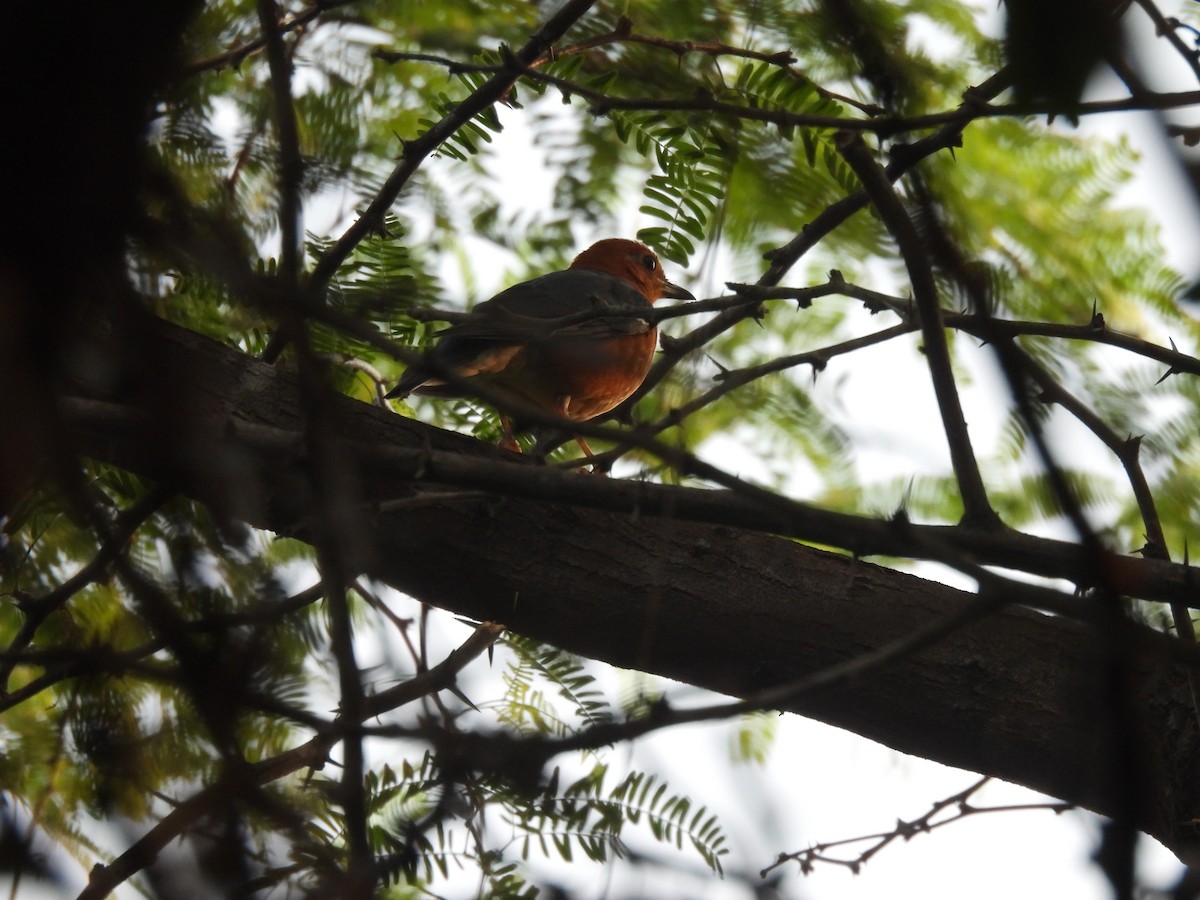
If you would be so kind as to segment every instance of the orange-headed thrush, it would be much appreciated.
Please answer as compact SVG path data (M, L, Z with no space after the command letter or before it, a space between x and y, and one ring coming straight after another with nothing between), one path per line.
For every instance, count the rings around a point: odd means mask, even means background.
M647 375L657 344L657 327L635 313L662 298L694 299L689 292L665 279L657 254L639 242L606 238L578 255L567 270L553 272L513 286L475 307L466 318L443 331L428 355L429 364L410 367L387 397L403 397L411 393L444 397L469 395L471 382L485 385L498 401L531 406L573 421L586 421L613 409L636 391ZM505 446L516 449L509 417L501 411ZM577 438L585 452L591 453L585 441ZM441 377L445 372L458 376L452 380Z

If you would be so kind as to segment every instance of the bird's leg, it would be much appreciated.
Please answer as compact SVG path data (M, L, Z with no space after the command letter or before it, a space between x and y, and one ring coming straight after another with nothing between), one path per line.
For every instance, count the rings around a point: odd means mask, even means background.
M564 418L570 418L568 412L571 399L570 395L560 395L555 398L555 413ZM590 459L595 455L583 436L576 434L574 438L584 455ZM607 477L607 471L594 464L591 467L591 473L603 477Z
M503 435L501 440L498 445L504 449L519 453L521 452L518 442L516 441L512 423L507 416L500 415L500 420Z
M601 477L608 477L611 463L607 462L602 464L592 460L590 472L594 475ZM579 435L575 435L575 440L585 455L590 459L595 455L585 439Z

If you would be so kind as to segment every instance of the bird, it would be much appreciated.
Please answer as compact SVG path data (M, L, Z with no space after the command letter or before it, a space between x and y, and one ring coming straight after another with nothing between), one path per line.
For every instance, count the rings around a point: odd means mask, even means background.
M423 362L409 367L386 397L403 398L411 393L436 397L470 396L472 384L483 385L499 405L528 406L576 422L588 421L613 409L639 389L650 368L657 345L657 328L636 312L663 298L694 300L692 293L666 279L658 256L647 246L631 239L602 239L579 254L566 270L552 272L515 285L476 305L464 319L443 331ZM501 408L502 446L519 452L512 418ZM586 441L576 434L575 439L587 457L593 455Z

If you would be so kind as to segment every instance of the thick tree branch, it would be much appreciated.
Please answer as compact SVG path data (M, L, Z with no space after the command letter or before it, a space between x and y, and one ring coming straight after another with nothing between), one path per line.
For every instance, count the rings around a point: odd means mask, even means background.
M546 469L461 436L437 431L363 404L332 397L330 408L337 458L352 492L345 542L359 550L359 568L420 598L470 617L504 621L516 630L593 658L659 673L735 696L749 696L853 659L971 603L971 594L745 530L797 526L804 511L810 535L838 529L852 543L910 536L909 545L955 542L973 558L1029 570L1031 560L1056 558L1115 581L1195 593L1183 566L1116 556L1090 560L1071 544L951 528L936 530L793 507L793 519L731 493L587 479ZM1105 645L1091 625L1010 609L848 684L818 691L784 707L855 731L912 753L1016 781L1102 811L1115 804L1101 713L1108 699L1095 687ZM121 417L100 383L75 392L91 399L63 405L82 449L196 495L216 510L277 532L304 537L316 523L294 378L207 340L158 323L156 354L139 344L117 353L118 334L97 355L126 372L125 386L147 380L166 390L175 415L167 419L151 405ZM1133 730L1148 760L1139 825L1180 850L1191 842L1188 822L1200 811L1200 791L1191 775L1191 758L1200 748L1182 679L1157 642L1130 644L1136 677L1129 684L1139 714ZM493 484L491 496L464 496L460 489L442 502L413 482L422 478L470 485L473 468L476 485ZM373 504L412 497L423 500L374 517ZM718 514L724 526L689 524L679 518ZM635 516L587 510L586 504L637 512ZM127 387L124 403L156 396Z

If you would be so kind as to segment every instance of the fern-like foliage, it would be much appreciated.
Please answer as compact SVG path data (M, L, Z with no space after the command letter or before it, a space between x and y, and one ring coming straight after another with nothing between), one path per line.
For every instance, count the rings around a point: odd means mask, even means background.
M490 144L493 140L490 132L498 132L503 129L494 107L489 106L475 115L454 132L439 148L438 154L463 162L478 153L480 142ZM462 97L455 97L440 91L431 104L431 108L441 117L451 114L462 101ZM471 92L477 90L488 79L486 74L477 71L457 73L457 79ZM423 135L436 126L438 121L428 116L417 120ZM491 62L489 54L482 54L481 59L487 64Z
M612 709L604 695L595 685L595 680L578 657L528 638L507 634L502 639L503 644L513 651L514 656L505 673L506 693L498 708L501 720L522 733L552 733L562 735L577 730L570 718L576 719L584 725L602 724L612 720ZM554 704L538 686L538 682L547 682L558 698L568 705L566 716L560 714Z
M763 63L749 63L739 70L732 92L740 100L753 109L775 109L792 113L816 116L841 116L844 112L842 105L829 98L810 80L791 69L785 69ZM800 128L799 135L809 166L816 165L819 155L829 171L845 186L854 186L853 176L843 163L831 169L830 160L840 158L829 139L828 131L814 128ZM797 129L781 126L779 130L781 138L792 140Z
M694 850L714 873L721 874L726 838L716 816L705 807L674 791L656 775L633 770L613 784L613 773L604 761L593 754L586 772L569 783L559 766L534 791L497 775L443 770L437 755L427 750L417 761L382 767L365 778L372 849L393 887L433 886L464 871L474 871L481 880L480 896L518 898L535 896L523 865L538 855L570 862L581 856L598 864L628 856L626 837L633 831L659 843ZM504 673L507 691L502 701L487 705L509 730L528 735L563 735L612 720L612 708L578 658L527 638L507 634L502 641L513 656ZM312 827L341 839L342 823L336 810ZM496 815L505 827L494 830L485 826L489 815Z
M704 240L726 192L729 174L735 157L728 145L720 139L710 118L681 119L660 113L614 111L610 115L616 133L623 142L632 144L639 154L655 161L660 173L650 176L643 191L645 201L638 211L666 224L642 229L638 233L639 239L656 248L664 258L684 266L696 250L695 242Z
M682 847L688 842L715 874L723 874L721 857L727 853L726 840L717 818L703 806L696 806L686 797L670 792L667 784L645 772L631 772L609 789L604 786L609 773L607 765L597 764L592 770L560 790L560 770L556 768L545 788L532 804L506 808L506 820L521 833L520 842L522 858L528 858L535 847L546 855L554 853L569 863L577 850L594 862L607 862L611 856L624 857L629 853L623 837L627 826L645 823L648 831L656 841Z

